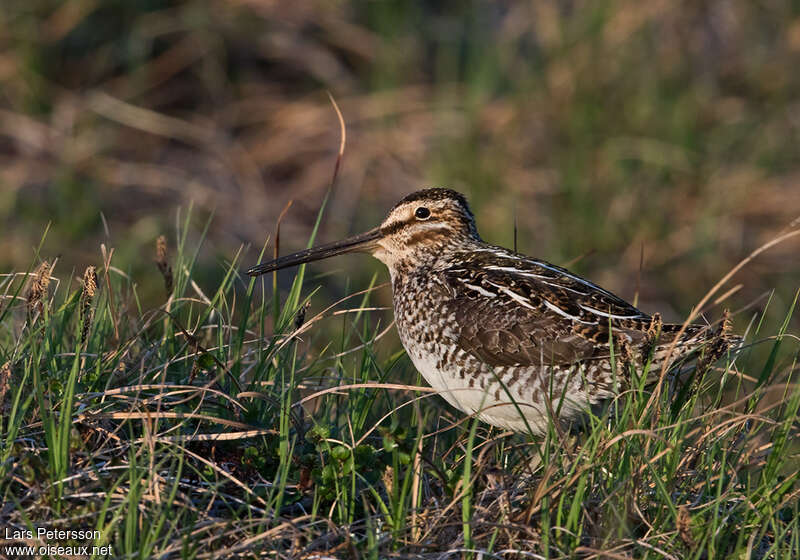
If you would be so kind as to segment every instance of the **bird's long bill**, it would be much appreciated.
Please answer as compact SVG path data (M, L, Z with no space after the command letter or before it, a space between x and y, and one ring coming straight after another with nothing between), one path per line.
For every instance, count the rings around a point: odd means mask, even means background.
M319 260L346 253L358 251L368 251L377 246L376 242L382 235L379 226L366 232L332 243L308 249L284 256L274 260L257 265L246 271L249 276L256 276L284 268Z

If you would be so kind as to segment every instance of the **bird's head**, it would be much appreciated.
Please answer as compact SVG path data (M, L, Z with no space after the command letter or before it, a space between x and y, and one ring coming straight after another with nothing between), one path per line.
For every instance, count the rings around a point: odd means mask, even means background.
M453 190L441 188L430 188L410 194L395 205L380 226L340 241L291 254L256 266L246 271L249 275L256 276L267 272L322 259L349 252L368 252L383 262L391 269L403 263L413 263L417 265L429 262L448 250L462 246L472 240L479 240L473 215L463 195Z

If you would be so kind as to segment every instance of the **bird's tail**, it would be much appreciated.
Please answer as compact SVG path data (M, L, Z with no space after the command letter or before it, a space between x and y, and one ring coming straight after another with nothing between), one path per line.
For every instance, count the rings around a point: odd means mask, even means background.
M668 361L668 366L689 359L697 359L698 368L705 368L727 355L733 355L741 346L743 341L742 337L733 333L731 329L731 321L729 312L725 310L721 319L716 326L671 324L655 325L656 332L652 333L657 339L654 351L653 361L663 365L664 361ZM660 320L655 316L654 321Z

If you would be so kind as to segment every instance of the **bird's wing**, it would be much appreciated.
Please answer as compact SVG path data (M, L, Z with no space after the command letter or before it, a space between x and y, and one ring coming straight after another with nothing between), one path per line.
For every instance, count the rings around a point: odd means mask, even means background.
M651 317L613 294L561 268L545 262L513 255L502 257L497 254L486 255L482 263L480 255L473 254L466 264L456 264L443 271L444 280L450 291L449 312L456 314L455 342L462 348L488 364L495 366L530 365L559 365L608 356L611 334L637 346L644 341Z

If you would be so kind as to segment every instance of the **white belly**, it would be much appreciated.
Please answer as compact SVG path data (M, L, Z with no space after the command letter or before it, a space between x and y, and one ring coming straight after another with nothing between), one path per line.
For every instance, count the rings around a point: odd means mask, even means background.
M462 377L458 367L452 364L447 364L442 368L437 368L437 354L421 352L412 352L406 349L414 365L430 385L450 404L461 411L471 415L475 414L483 421L495 426L516 431L531 431L539 434L546 430L549 420L548 412L544 406L533 403L508 383L511 377L507 367L494 372L487 371L483 374L492 378L485 383L485 388L480 388L480 384L474 383L470 387L469 376Z

